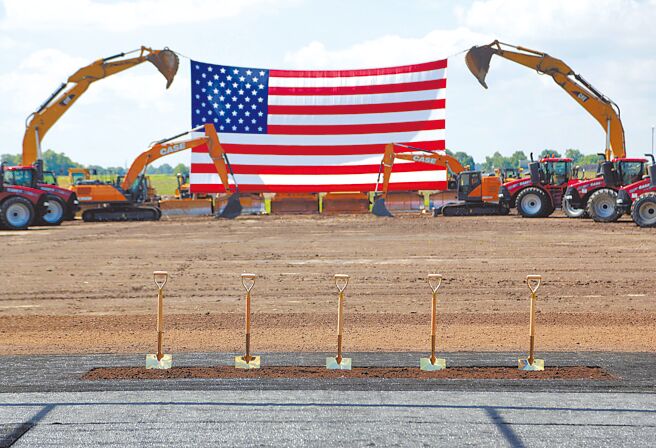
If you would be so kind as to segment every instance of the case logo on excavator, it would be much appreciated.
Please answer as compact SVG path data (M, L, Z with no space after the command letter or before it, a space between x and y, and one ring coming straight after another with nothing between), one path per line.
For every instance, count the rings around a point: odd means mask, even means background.
M177 143L179 144L175 144L165 147L164 147L160 150L160 154L163 156L180 151L186 149L185 143Z
M413 157L413 161L418 162L437 165L437 161L433 158L427 157L420 155L414 155Z
M586 102L589 98L588 96L578 91L573 91L574 96L576 97L583 102Z

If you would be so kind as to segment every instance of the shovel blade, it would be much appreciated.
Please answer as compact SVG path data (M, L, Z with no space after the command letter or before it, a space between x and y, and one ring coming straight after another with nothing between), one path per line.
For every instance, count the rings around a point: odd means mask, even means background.
M384 198L377 198L374 202L372 209L372 213L376 216L383 217L393 217L392 213L387 209Z
M441 358L436 358L435 363L431 363L430 358L420 358L420 370L425 371L434 371L446 369L446 360Z
M351 358L342 358L341 363L339 363L335 357L327 357L326 360L326 368L330 370L351 370Z
M527 358L519 358L518 361L518 369L526 371L544 371L544 359L534 359L532 365Z
M234 193L229 197L227 202L225 206L221 210L216 213L216 218L233 219L241 215L242 211L242 206L240 202L239 195L238 193Z
M260 369L260 356L251 356L250 361L246 361L244 356L236 356L235 359L235 368L240 369Z
M160 370L169 369L172 367L172 354L164 354L162 358L159 361L156 354L146 354L146 369L162 369Z

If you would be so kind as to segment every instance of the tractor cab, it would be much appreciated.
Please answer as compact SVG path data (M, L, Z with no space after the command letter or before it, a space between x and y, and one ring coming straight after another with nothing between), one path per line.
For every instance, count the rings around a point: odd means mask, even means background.
M6 167L5 168L4 182L8 184L32 188L37 188L36 174L34 167L16 166Z
M601 164L601 174L607 186L616 187L632 184L641 180L646 172L646 168L647 160L639 158L623 158L610 161L606 161Z
M534 184L539 184L551 186L561 186L566 185L572 179L577 177L577 173L573 170L572 165L573 160L569 158L550 158L542 158L539 162L530 162L529 167L531 178Z

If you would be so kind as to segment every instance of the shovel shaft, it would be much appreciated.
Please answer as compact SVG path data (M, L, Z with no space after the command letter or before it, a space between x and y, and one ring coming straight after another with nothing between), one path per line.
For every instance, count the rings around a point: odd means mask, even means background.
M342 346L343 324L343 312L344 292L339 292L338 306L337 341L337 362L341 364L342 356Z
M344 297L343 293L339 293L338 308L338 319L337 332L340 337L343 333L343 305Z
M159 289L158 294L157 320L157 331L159 332L163 332L163 302L164 294L162 289Z
M436 320L437 310L437 294L433 293L432 297L431 312L431 336L435 336L436 334L436 328L437 324Z
M530 341L529 346L529 362L532 366L533 362L534 356L535 328L535 306L536 298L535 293L532 292L530 302L530 312L529 333L529 337Z
M245 358L246 362L250 362L250 341L251 311L251 300L250 291L246 292L245 307Z
M157 354L157 360L159 361L162 359L163 355L163 332L158 330Z
M433 335L431 337L431 355L430 359L432 364L434 364L436 359L436 354L435 356L436 350L436 337L437 336Z
M338 364L341 364L342 358L342 336L340 333L337 337L337 355L336 359Z

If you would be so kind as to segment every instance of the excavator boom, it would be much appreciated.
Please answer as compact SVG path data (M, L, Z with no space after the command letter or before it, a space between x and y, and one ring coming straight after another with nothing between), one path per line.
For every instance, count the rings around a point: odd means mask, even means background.
M451 172L456 175L465 170L462 164L454 157L447 154L441 154L412 147L405 145L391 143L386 145L384 155L381 164L381 173L383 177L381 193L375 200L372 209L372 213L377 216L392 216L385 204L395 158L446 167ZM401 147L413 150L415 152L407 153L395 153L395 147Z
M154 143L151 147L142 153L134 160L121 184L121 188L125 191L130 190L141 173L145 173L147 166L160 158L191 148L207 144L210 156L226 192L231 194L227 204L220 213L220 217L233 218L241 214L241 206L239 202L238 187L229 185L227 156L220 142L214 125L207 124L203 126ZM204 136L181 141L175 139L204 128Z
M596 120L602 127L607 135L605 153L607 161L612 157L621 158L626 156L624 131L620 116L619 106L600 92L581 76L577 74L564 62L545 53L523 47L505 44L495 40L491 44L472 47L465 56L466 65L482 86L487 89L486 78L492 56L496 55L535 70L539 73L548 75ZM509 50L503 47L509 47L514 50Z
M87 221L158 220L162 211L154 207L146 207L139 205L145 200L140 196L143 186L142 181L148 165L161 158L191 148L206 144L218 174L227 193L231 193L226 205L217 213L216 217L232 219L240 215L242 210L240 202L236 182L234 187L229 184L228 174L229 166L227 156L220 143L213 124L207 124L201 127L156 142L138 156L131 165L118 188L111 184L91 181L73 185L72 189L77 192L82 201L86 200L86 205L110 204L102 207L85 210L82 218ZM205 135L181 141L177 139L203 128ZM180 200L180 205L189 203Z
M41 158L41 144L46 134L57 121L84 93L92 83L118 73L147 61L151 62L167 80L166 88L170 86L177 72L179 61L177 56L173 51L166 48L162 50L154 50L142 46L138 57L116 60L127 55L122 53L106 58L98 60L85 67L81 68L68 78L67 82L62 84L37 110L28 117L23 141L22 156L22 164L26 166L32 164Z

